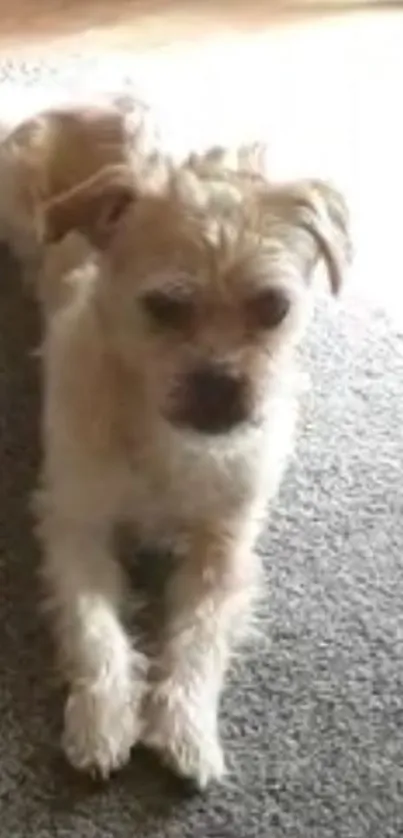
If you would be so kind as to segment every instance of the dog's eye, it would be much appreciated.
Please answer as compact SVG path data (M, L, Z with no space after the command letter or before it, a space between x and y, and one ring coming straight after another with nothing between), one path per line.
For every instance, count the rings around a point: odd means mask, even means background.
M250 324L256 328L271 329L279 325L285 319L290 307L290 301L286 294L279 289L266 289L247 301L247 307L248 317Z
M180 329L186 327L191 319L193 308L191 299L185 296L173 296L163 292L151 292L143 297L143 305L147 313L154 323L161 327L173 329Z

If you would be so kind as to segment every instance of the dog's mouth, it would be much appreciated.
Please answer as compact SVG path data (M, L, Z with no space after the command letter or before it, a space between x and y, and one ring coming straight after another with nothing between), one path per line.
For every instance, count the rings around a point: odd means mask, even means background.
M212 436L227 435L243 426L247 423L248 419L246 415L241 417L237 416L206 415L196 414L190 411L175 412L170 414L169 421L176 427L189 430L207 436Z

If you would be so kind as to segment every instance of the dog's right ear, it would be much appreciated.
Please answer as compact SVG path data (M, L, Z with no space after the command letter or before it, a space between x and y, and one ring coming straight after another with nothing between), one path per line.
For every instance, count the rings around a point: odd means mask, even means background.
M54 198L44 206L43 231L45 243L54 243L59 241L73 230L80 231L97 249L104 249L108 244L128 207L136 200L136 193L130 169L125 166L110 166L68 191Z

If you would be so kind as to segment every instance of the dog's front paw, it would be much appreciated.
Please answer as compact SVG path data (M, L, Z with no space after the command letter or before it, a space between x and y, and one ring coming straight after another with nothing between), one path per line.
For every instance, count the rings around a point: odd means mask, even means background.
M145 745L158 752L163 761L177 774L192 781L202 791L211 781L220 780L225 772L224 757L217 733L215 716L210 705L204 707L202 702L193 700L169 682L156 688L149 700L146 713L146 723L142 740Z
M102 687L98 684L87 684L74 690L68 698L65 711L65 721L63 744L66 756L71 765L77 769L105 779L129 760L131 749L139 736L138 704L133 703L130 689L122 690Z

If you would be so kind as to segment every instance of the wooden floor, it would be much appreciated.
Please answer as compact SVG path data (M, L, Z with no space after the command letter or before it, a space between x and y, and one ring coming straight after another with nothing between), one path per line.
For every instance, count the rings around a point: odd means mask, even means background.
M223 28L252 29L271 22L299 17L325 16L339 11L367 8L392 8L399 4L397 0L251 0L184 0L12 0L0 0L0 43L27 41L60 36L91 34L103 35L116 42L130 38L131 43L161 44L169 42L172 38L206 35Z
M294 4L281 0L256 0L246 4L240 0L221 0L220 4L212 0L135 0L56 0L16 0L11 4L6 0L2 0L1 25L0 37L4 41L23 38L31 40L46 37L65 36L90 32L105 35L110 42L130 38L131 42L153 45L167 43L174 37L204 36L223 27L229 26L253 28L264 20L288 16L295 13Z

